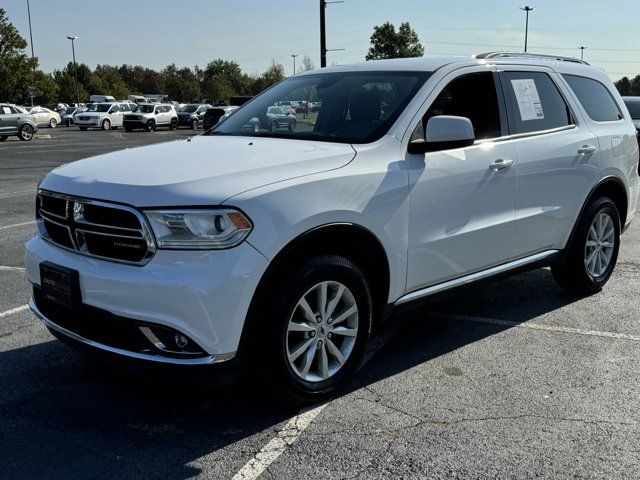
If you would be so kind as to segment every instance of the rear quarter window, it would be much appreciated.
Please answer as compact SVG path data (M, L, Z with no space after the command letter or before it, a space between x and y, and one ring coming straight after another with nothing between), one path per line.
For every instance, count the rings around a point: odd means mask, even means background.
M562 76L567 82L573 91L589 117L593 120L598 122L615 121L622 119L623 117L616 103L608 89L604 85L598 81L590 78L579 76L566 74Z
M509 122L511 134L523 134L555 129L573 125L573 119L569 108L554 82L546 73L525 71L519 72L503 72L504 88L509 105Z

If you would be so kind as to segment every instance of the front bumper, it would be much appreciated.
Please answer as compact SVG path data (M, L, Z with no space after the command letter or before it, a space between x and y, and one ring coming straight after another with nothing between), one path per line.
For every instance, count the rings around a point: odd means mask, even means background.
M147 121L146 119L142 120L124 120L123 123L123 127L125 128L136 129L140 128L143 129L147 127Z
M100 127L101 123L101 119L89 120L82 121L76 119L74 122L75 125L79 127L89 127L89 128L93 127L95 128Z
M113 322L123 320L172 329L189 337L202 349L203 355L197 358L170 358L159 351L142 352L140 348L129 348L118 343L100 341L100 337L90 338L79 330L74 332L63 322L57 323L42 312L35 301L30 302L34 311L48 327L59 333L91 347L123 356L164 363L185 364L209 364L231 359L238 349L245 320L254 291L268 264L267 260L246 242L232 249L215 251L183 251L159 250L146 266L133 266L82 256L55 246L36 236L27 241L25 261L27 277L36 292L41 283L39 266L44 260L79 272L81 302L89 311L73 313L95 317L90 308L114 317Z

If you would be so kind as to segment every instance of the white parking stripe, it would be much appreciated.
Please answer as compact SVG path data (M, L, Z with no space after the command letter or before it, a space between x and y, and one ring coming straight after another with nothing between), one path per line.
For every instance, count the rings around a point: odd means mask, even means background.
M542 330L554 332L575 334L589 336L620 339L634 341L640 341L640 336L636 335L614 332L580 329L580 328L541 324L528 322L518 322L488 318L444 313L433 313L439 318L460 321L488 324L511 327L524 328L538 330Z
M0 193L0 197L12 196L13 195L33 194L35 195L35 189L30 189L32 190L27 190L11 192Z
M18 267L4 266L0 266L0 271L15 271L24 272L26 268L22 267Z
M233 476L233 480L255 480L281 455L299 438L302 433L331 401L327 403L304 408L288 421L266 445ZM363 365L370 360L373 355L406 323L409 317L399 317L382 331L369 345L363 361Z
M15 224L5 226L1 226L0 229L0 230L5 229L17 227L24 226L37 223L34 221L31 221L27 222Z
M25 305L18 307L2 312L0 312L0 318L3 318L29 309L29 305Z

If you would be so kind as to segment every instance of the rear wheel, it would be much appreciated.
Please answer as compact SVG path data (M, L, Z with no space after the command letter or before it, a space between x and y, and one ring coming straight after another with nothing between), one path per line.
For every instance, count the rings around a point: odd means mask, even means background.
M621 229L619 213L614 202L607 197L599 197L591 201L580 219L565 259L562 265L552 267L552 272L555 280L563 287L575 292L590 293L600 291L609 279L615 267L619 250Z
M27 124L25 124L20 128L19 132L19 136L20 140L25 141L31 141L34 135L34 129L31 125Z
M55 118L51 118L49 122L49 127L52 128L56 128L58 124L57 120Z
M172 118L169 126L170 130L175 130L178 126L178 120L174 118L173 120Z
M106 131L107 131L111 129L111 123L109 119L105 119L102 124L102 129Z
M325 255L305 262L288 274L276 279L263 300L257 334L254 338L255 345L252 350L251 374L289 403L302 404L317 402L331 395L346 383L361 364L370 334L372 322L372 301L370 288L362 271L350 260L341 256Z

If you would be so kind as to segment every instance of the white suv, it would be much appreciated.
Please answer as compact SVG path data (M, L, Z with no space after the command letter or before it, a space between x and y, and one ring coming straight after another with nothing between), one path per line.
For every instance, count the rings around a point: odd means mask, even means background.
M141 104L134 107L131 113L125 115L123 124L126 131L128 132L134 129L144 129L150 132L155 131L158 127L163 126L169 127L172 131L178 127L178 115L173 106L164 104Z
M578 60L527 55L487 54L472 58L452 57L387 60L329 68L292 76L253 99L210 132L187 140L121 151L65 165L52 171L40 184L37 199L38 234L26 244L26 273L34 288L30 306L54 334L66 342L117 356L190 368L202 364L225 372L239 370L297 402L317 401L344 384L360 365L372 328L397 307L430 299L483 278L548 265L559 284L574 291L595 292L603 287L615 267L621 234L633 218L639 194L638 150L633 123L622 100L605 73ZM262 125L256 132L253 119L264 117L270 106L295 97L322 104L292 131Z

